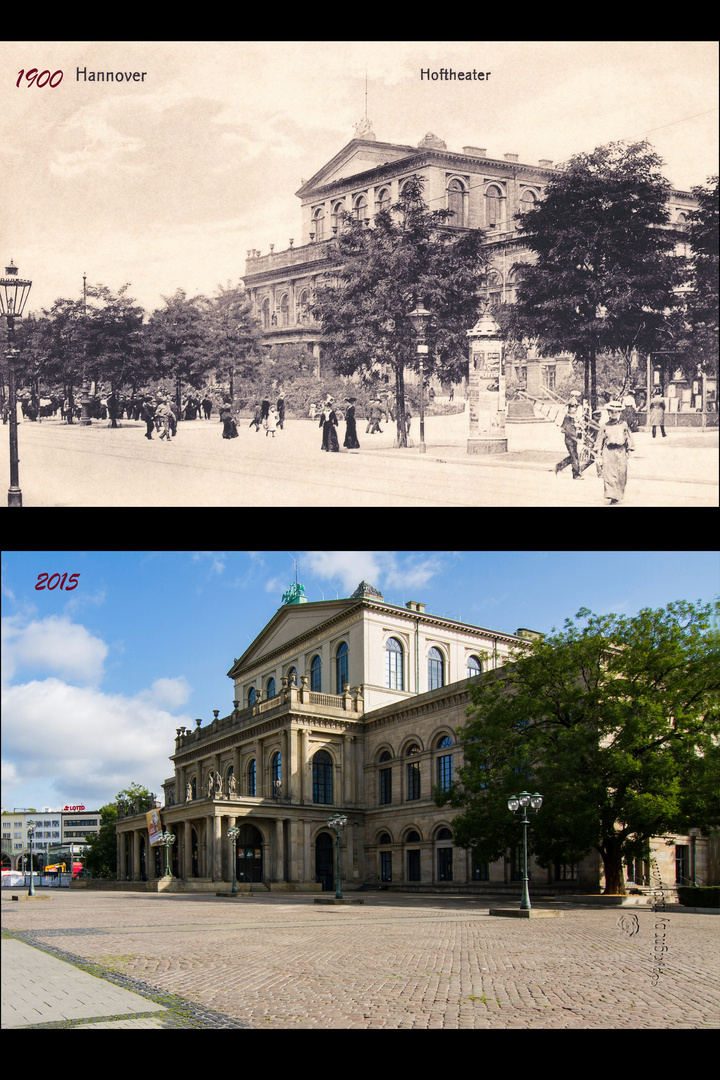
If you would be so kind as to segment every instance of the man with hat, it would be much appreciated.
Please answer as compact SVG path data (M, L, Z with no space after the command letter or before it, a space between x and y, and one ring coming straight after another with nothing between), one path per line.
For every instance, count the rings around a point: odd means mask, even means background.
M580 435L576 421L579 405L572 399L567 406L567 411L561 426L569 456L556 464L555 469L556 474L569 464L572 465L573 479L582 478L578 449L578 442Z
M601 427L597 437L596 450L597 455L602 458L602 472L604 484L604 496L609 499L611 505L618 503L623 497L627 479L627 457L629 452L635 449L632 435L626 421L621 419L622 405L618 400L612 400L607 403L608 419Z

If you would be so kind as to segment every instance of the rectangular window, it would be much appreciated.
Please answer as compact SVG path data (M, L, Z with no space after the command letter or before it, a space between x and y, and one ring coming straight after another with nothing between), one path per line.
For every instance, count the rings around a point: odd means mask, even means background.
M449 789L452 784L452 769L453 755L443 755L438 760L437 766L438 776L438 785L441 791L445 791Z
M676 872L675 876L676 884L687 884L689 879L688 876L689 862L688 855L689 849L687 845L676 845L675 850L676 856L675 860L676 868Z
M421 881L420 862L420 850L411 850L407 852L407 868L408 872L407 876L409 881Z
M392 772L391 768L380 770L380 804L390 804L392 800Z
M420 766L419 762L407 764L407 800L420 799Z
M384 851L380 853L381 867L381 882L390 882L392 879L392 853L389 851Z
M453 881L452 859L453 848L439 848L437 852L438 866L438 881Z

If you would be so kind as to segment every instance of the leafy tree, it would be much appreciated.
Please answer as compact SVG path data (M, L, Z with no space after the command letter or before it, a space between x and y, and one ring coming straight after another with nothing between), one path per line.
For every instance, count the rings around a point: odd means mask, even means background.
M117 871L117 857L116 824L118 816L116 804L108 804L100 808L100 828L96 834L90 834L84 839L87 846L85 854L85 863L87 871L94 877L115 879Z
M424 179L416 175L404 183L399 201L390 209L376 213L372 229L345 213L344 226L337 239L337 255L340 264L335 273L336 283L318 287L312 311L322 322L324 340L332 355L335 369L340 374L370 373L380 365L389 365L395 376L398 445L406 446L404 368L418 369L417 339L408 315L421 299L434 318L428 329L429 354L424 359L424 376L437 372L441 379L457 381L467 370L467 333L477 316L477 292L485 262L480 230L469 230L459 234L447 226L453 212L447 210L429 211L423 200Z
M208 317L210 301L201 296L189 299L184 291L179 288L172 297L163 297L166 306L153 312L144 328L144 346L146 354L152 360L150 371L157 378L172 378L175 382L177 407L181 408L182 385L188 385L195 389L200 389L209 370L214 367L214 361Z
M708 178L707 185L693 188L692 193L699 202L699 208L689 214L689 237L692 249L691 291L687 295L687 317L690 328L688 351L691 369L687 374L694 376L698 362L702 363L705 372L718 377L718 313L720 305L718 281L718 240L719 222L718 199L718 176Z
M218 286L218 294L210 303L207 315L212 351L218 379L228 381L231 396L234 396L234 381L236 374L244 381L256 374L259 364L256 348L261 332L258 320L251 315L252 306L244 289L239 286L233 287L228 283L227 287Z
M574 157L549 180L543 199L533 208L518 216L526 245L536 257L534 263L515 265L519 277L515 303L502 312L503 331L513 340L535 339L541 356L570 350L585 367L585 391L596 406L596 356L601 350L629 355L635 348L647 351L668 349L671 330L670 313L683 303L674 290L683 280L686 260L673 255L674 237L665 227L669 219L667 201L672 187L660 172L662 162L647 143L612 143Z
M566 619L563 631L530 643L522 656L471 686L472 705L457 738L466 758L458 782L448 792L435 791L437 805L448 804L463 811L454 821L456 844L474 848L483 861L493 861L518 842L517 824L507 809L507 796L525 789L543 794L543 808L532 817L529 842L541 866L576 860L595 849L603 859L606 893L624 893L623 858L642 856L651 838L697 826L705 834L720 823L720 632L717 625L718 602L707 604L679 601L659 610L643 609L635 617L598 616L583 608L575 618L587 620L584 628Z

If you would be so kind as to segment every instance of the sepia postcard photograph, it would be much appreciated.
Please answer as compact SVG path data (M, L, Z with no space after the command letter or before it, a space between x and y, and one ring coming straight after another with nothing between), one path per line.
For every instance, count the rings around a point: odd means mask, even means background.
M55 41L0 42L0 173L4 200L0 233L0 469L9 507L717 507L718 494L718 48L714 41Z

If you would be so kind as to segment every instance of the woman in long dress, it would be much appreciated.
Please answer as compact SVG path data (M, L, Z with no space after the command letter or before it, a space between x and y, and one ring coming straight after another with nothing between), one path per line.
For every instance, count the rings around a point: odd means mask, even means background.
M604 486L604 496L609 499L611 505L618 503L623 497L627 479L627 460L629 451L634 450L634 443L627 422L621 419L622 406L620 402L612 401L607 403L608 421L599 430L596 446L596 456L602 456L602 471Z
M238 437L237 426L233 414L231 402L229 399L225 399L220 409L220 418L223 423L223 439L230 439Z
M319 426L323 428L322 450L330 452L339 452L339 445L336 430L338 423L337 417L330 400L322 410L320 417Z
M360 444L357 438L355 411L355 397L346 399L348 406L345 417L346 421L346 432L343 447L350 449L359 448Z

